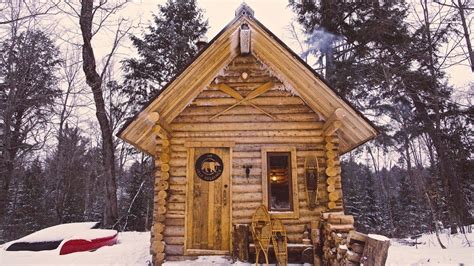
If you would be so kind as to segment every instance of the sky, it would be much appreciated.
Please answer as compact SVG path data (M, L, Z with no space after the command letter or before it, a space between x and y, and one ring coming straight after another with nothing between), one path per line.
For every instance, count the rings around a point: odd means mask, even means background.
M291 22L294 21L294 14L288 6L288 0L248 0L244 1L240 0L197 0L198 6L204 10L204 16L208 18L209 26L206 39L210 40L224 27L233 19L235 11L243 1L255 11L255 17L261 22L298 54L302 52L297 42L292 37L288 28ZM138 22L141 26L134 31L138 34L141 34L143 28L152 23L152 12L157 12L157 4L164 4L166 0L133 0L120 12L119 16L127 17L131 20ZM450 78L450 83L458 87L467 87L468 84L474 82L474 75L466 65L460 65L452 67L447 71ZM120 57L126 57L136 53L129 42L124 44ZM99 55L107 53L107 45L99 39L98 43L102 43L98 48ZM296 27L299 24L295 23Z

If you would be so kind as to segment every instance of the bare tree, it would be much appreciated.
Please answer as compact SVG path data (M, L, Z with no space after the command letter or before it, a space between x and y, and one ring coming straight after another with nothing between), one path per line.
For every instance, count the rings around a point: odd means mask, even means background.
M461 22L462 32L455 29L455 32L463 37L465 41L467 51L465 51L467 58L470 62L471 71L474 72L474 53L470 37L470 26L472 22L472 18L468 21L468 17L474 9L474 7L470 6L471 0L451 0L451 3L446 2L448 1L435 0L436 3L440 5L452 8L456 10L459 16L460 24Z
M59 14L58 6L61 1L59 0L38 1L16 0L6 0L3 4L0 0L0 25L4 25L31 19L41 16L48 15ZM6 10L15 11L13 12L6 12Z
M103 92L103 86L104 76L111 61L113 55L119 45L121 39L127 34L128 30L122 31L121 27L123 20L119 22L112 47L111 51L108 55L101 73L97 72L96 60L91 42L93 37L99 30L107 19L124 5L126 2L112 5L114 6L107 6L107 1L101 1L98 5L94 6L93 0L83 0L81 3L81 11L75 13L79 15L79 21L83 42L82 48L83 68L86 78L86 82L91 89L93 94L96 110L96 114L100 127L102 139L102 149L104 172L105 173L104 180L105 188L104 225L109 226L114 224L118 217L116 176L115 165L115 152L113 140L113 130L106 108ZM98 22L94 23L94 15L98 13L102 12ZM94 24L97 27L93 28Z

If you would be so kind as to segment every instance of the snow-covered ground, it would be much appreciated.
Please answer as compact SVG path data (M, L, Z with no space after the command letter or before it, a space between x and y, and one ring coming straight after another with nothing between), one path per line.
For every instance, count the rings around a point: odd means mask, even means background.
M149 233L125 232L119 234L119 244L114 246L101 248L94 252L83 252L60 256L58 250L52 251L33 252L25 251L7 252L3 249L7 246L0 246L0 266L9 265L149 265L151 258L149 254ZM392 240L392 244L389 250L387 265L474 265L474 232L465 236L461 234L455 235L442 234L442 239L443 243L448 246L448 249L441 249L438 244L434 235L423 235L418 241L418 247L404 245L400 240ZM227 265L232 263L223 257L206 256L202 257L195 261L179 262L169 262L164 265ZM251 265L244 263L235 263L238 265ZM468 243L469 240L471 247Z
M15 265L147 265L152 262L149 253L149 246L150 234L138 232L124 232L119 234L118 245L103 247L93 252L81 252L64 255L59 255L59 250L35 252L27 251L6 251L0 246L0 266Z
M444 232L440 237L442 242L448 249L444 249L440 248L437 240L434 234L424 235L416 241L419 243L417 247L404 245L402 241L392 240L389 250L389 255L387 260L387 264L392 265L474 265L474 233L450 235Z

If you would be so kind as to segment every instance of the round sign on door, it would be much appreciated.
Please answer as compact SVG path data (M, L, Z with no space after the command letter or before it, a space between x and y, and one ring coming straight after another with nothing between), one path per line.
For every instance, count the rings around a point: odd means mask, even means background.
M207 153L200 156L196 161L195 165L195 169L197 176L203 180L208 181L213 181L220 177L223 171L223 162L221 158L217 155L213 153Z

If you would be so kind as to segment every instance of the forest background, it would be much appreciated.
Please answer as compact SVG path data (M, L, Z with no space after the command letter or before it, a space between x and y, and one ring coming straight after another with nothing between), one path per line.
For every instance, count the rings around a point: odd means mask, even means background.
M142 105L156 94L198 51L197 42L208 36L209 24L204 7L219 13L226 23L233 18L232 12L225 18L219 8L237 9L240 1L161 1L158 5L153 1L88 0L76 1L47 0L43 1L4 0L0 5L0 243L17 238L42 228L59 223L100 220L104 226L124 230L148 231L152 222L154 176L152 158L140 153L115 137L115 133ZM256 7L256 16L296 51L342 95L350 101L380 128L381 134L376 139L344 156L342 167L344 197L346 212L355 216L357 230L364 232L378 233L392 237L404 237L444 228L464 232L473 221L474 203L472 145L474 54L472 50L473 6L470 0L371 1L276 1L285 14L290 14L288 20L275 19L275 1L248 1L249 6ZM214 33L224 26L214 22L211 29Z

